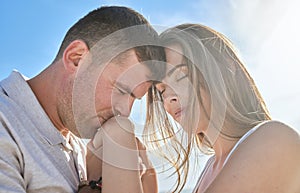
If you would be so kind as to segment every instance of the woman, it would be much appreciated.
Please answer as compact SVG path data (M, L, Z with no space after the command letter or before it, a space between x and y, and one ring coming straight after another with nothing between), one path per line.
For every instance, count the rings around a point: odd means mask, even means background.
M155 145L159 146L158 150L166 150L175 153L175 157L166 157L175 166L178 176L177 185L174 191L180 192L185 184L188 171L189 156L195 145L203 152L207 154L212 154L200 176L194 191L198 193L225 192L235 193L248 192L300 192L300 166L300 141L299 134L293 129L283 123L272 120L264 102L253 80L245 68L241 60L230 41L223 35L203 25L191 24L183 24L167 30L161 34L161 39L166 51L167 62L169 66L166 78L148 93L147 131L151 141L155 141ZM164 109L184 128L187 138L178 139L177 130L169 121Z

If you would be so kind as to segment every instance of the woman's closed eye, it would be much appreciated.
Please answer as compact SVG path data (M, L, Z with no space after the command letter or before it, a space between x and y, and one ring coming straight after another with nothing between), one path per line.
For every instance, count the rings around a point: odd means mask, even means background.
M165 88L161 90L158 90L160 95L163 96L164 91L165 93Z
M157 83L159 84L155 84L157 85L155 86L157 91L162 98L163 96L163 95L166 89L166 85L163 83Z
M178 82L187 77L189 76L187 74L183 75L185 74L181 75L181 77L176 77L176 81Z
M179 64L177 65L166 74L170 77L173 76L175 81L178 82L187 77L188 77L188 73L187 64Z

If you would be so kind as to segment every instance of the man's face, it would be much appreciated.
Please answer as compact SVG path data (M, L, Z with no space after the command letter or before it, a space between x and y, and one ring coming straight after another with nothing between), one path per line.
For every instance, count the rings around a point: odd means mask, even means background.
M134 50L131 49L102 67L101 68L101 73L97 72L85 73L87 76L83 78L79 76L80 94L76 94L73 96L81 96L73 101L74 113L76 126L81 136L93 136L99 127L107 120L114 116L119 115L127 117L129 116L134 100L143 97L151 85L149 81L150 72L147 67L139 62ZM79 100L79 102L75 101ZM76 82L75 87L76 89Z
M100 122L102 124L108 119L115 115L119 115L127 117L129 116L133 103L135 99L139 99L144 96L151 84L148 80L150 73L146 66L139 63L139 62L133 49L126 53L126 57L122 57L122 61L118 60L114 60L109 64L106 67L100 77L96 87L95 102L96 111Z

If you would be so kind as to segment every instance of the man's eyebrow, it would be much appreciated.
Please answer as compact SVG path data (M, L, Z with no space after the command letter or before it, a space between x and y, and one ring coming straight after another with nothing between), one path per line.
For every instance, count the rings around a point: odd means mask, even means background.
M129 86L126 85L120 82L116 82L115 84L123 90L127 92L129 94L134 98L138 99L140 98L138 98L134 95L129 87Z
M183 66L187 66L187 64L179 64L177 65L170 70L169 71L168 73L167 71L167 76L171 76L177 68L179 68Z

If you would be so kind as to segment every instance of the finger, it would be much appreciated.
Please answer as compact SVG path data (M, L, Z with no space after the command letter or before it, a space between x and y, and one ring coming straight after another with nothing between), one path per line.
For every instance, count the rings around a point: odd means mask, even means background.
M139 150L146 150L146 148L144 144L136 137L137 146Z
M139 158L139 162L140 176L142 177L146 172L147 168L143 162L142 158L140 156Z
M96 133L93 139L92 138L92 143L95 149L97 149L103 146L103 133L102 129L99 129Z

